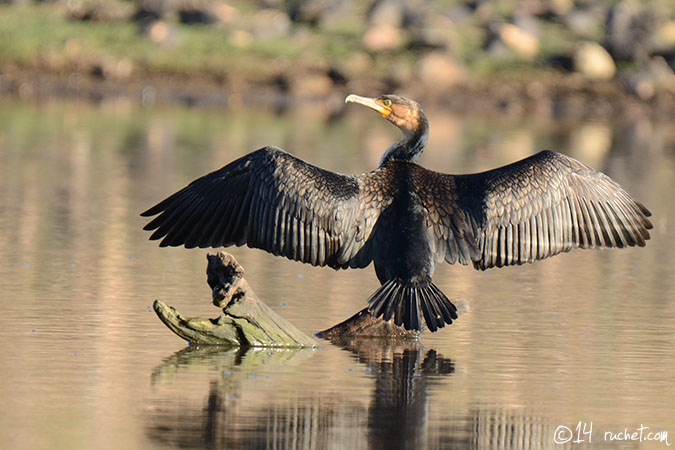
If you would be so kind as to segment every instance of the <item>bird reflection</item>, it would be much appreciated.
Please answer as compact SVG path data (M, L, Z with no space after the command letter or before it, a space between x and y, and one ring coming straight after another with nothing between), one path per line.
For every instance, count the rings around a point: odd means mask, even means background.
M385 341L369 338L354 338L333 342L346 350L352 352L357 360L369 368L375 381L375 385L368 410L368 440L370 448L424 448L428 442L429 414L429 389L440 376L446 376L454 373L454 365L451 360L442 356L432 349L423 351L418 340L389 340Z

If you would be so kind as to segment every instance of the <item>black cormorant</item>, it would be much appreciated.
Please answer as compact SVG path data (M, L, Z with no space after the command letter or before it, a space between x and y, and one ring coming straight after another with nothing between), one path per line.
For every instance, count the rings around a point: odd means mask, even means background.
M427 120L418 103L392 94L370 99L350 94L345 102L361 104L378 112L402 131L403 137L385 152L377 169L362 175L343 175L319 168L274 147L261 148L195 181L142 214L155 217L144 229L155 230L149 239L162 239L160 246L215 247L246 244L295 261L334 268L363 268L373 262L381 287L367 299L372 314L414 330L422 330L423 320L432 332L457 319L456 308L432 282L433 267L440 262L471 264L480 269L528 263L577 248L644 246L651 228L650 211L609 177L572 158L547 150L506 166L476 174L451 175L430 171L415 163L425 147L429 129Z

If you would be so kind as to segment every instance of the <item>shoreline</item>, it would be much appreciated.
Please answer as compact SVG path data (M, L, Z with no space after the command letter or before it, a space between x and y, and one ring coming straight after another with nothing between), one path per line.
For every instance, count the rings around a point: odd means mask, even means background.
M313 91L293 88L312 74L295 74L292 82L282 82L278 79L253 81L242 79L216 80L207 76L183 76L176 74L145 74L124 79L110 79L96 73L83 73L79 71L49 72L12 67L0 69L0 97L31 101L57 98L97 102L115 99L124 99L140 105L160 104L219 108L249 106L263 106L281 110L299 103L325 103L332 113L338 114L342 111L344 97L350 93L373 96L389 93L398 93L413 98L427 106L444 108L454 112L488 116L533 117L557 119L630 118L644 117L667 120L675 118L675 94L663 90L647 101L627 91L625 84L619 81L599 82L557 73L548 73L529 79L512 79L469 80L448 88L436 89L414 84L400 87L376 78L345 82L335 82Z

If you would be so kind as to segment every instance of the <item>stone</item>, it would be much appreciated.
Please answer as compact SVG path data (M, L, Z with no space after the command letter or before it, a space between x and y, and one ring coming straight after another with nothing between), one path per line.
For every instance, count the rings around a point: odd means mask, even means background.
M649 2L642 3L631 0L624 0L610 8L607 18L605 43L602 43L616 61L646 60L653 33L657 29L661 19L660 15Z
M307 73L300 77L293 79L291 83L293 95L299 98L321 98L327 96L332 90L334 83L330 76L326 73Z
M168 45L175 44L178 38L176 31L172 25L165 21L161 20L158 20L153 22L149 22L144 28L145 34L153 41L159 44Z
M399 28L403 25L405 14L403 4L397 1L387 0L381 0L376 2L369 14L369 23L372 25L388 25Z
M616 66L612 57L607 50L597 43L591 42L584 42L575 49L573 57L574 69L588 79L597 80L611 80L614 76L616 72Z
M656 51L675 51L675 20L671 20L663 24L659 28L654 34L653 39L652 49Z
M83 21L106 22L121 22L130 20L133 16L135 12L134 5L130 2L124 2L116 0L105 1L101 0L87 1L79 0L71 0L66 3L67 14L71 19Z
M601 39L604 33L604 25L606 12L599 8L578 8L563 17L564 23L571 32L582 38L590 40L597 40Z
M217 19L221 24L228 25L234 25L239 18L238 11L232 6L226 3L219 2L211 5L210 11Z
M370 27L363 37L362 41L365 48L371 51L385 51L397 49L401 46L403 40L400 28L394 26L389 24L383 24Z
M466 79L466 69L447 53L438 51L434 51L421 59L418 64L416 69L417 75L422 84L432 90L443 90L454 86Z
M532 33L524 29L512 24L505 24L500 27L498 34L500 39L509 49L522 56L531 58L537 55L539 51L539 39Z
M264 9L257 12L253 17L251 21L251 34L257 39L272 39L282 37L289 34L291 26L290 18L284 13L280 11L272 9Z
M652 58L646 66L637 72L624 76L623 81L628 90L642 100L646 101L651 99L659 92L666 92L675 93L675 74L664 58L659 56Z

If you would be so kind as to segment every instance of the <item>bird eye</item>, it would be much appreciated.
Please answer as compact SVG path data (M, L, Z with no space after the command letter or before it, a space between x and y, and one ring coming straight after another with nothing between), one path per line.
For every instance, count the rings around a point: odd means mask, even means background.
M391 100L387 99L385 99L383 103L386 107L392 106L390 105L392 104Z

